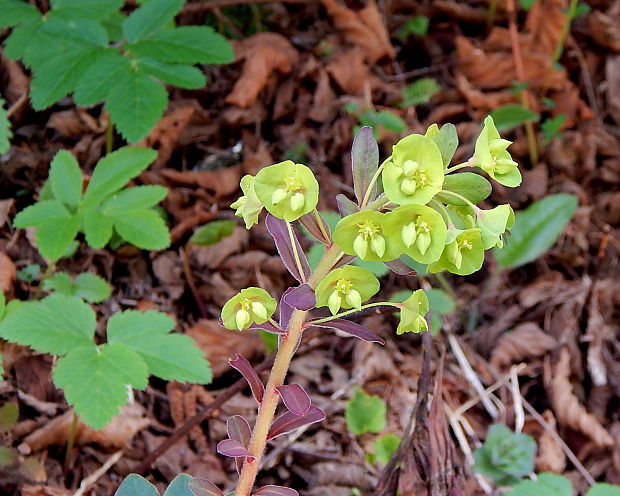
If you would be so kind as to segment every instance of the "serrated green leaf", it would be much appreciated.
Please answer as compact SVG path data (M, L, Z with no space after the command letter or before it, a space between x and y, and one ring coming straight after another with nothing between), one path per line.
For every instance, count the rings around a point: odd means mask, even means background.
M525 480L516 485L508 492L506 496L572 496L572 485L568 479L560 475L549 473L539 474L536 481L530 480Z
M586 496L620 496L620 486L607 483L598 483L593 486L587 491Z
M156 151L148 148L130 147L123 147L105 156L97 163L86 191L84 195L82 205L86 207L94 206L99 204L109 196L117 192L131 180L136 177L154 161L157 155Z
M136 60L139 66L147 73L161 81L171 84L178 87L189 89L196 89L204 87L206 83L205 75L197 68L189 65L171 64L148 57L143 57Z
M88 208L83 210L83 220L82 225L88 245L96 249L101 249L108 243L113 233L113 220L102 213L99 208Z
M191 382L203 384L211 381L212 376L209 364L204 358L202 352L191 339L186 336L170 332L174 326L174 322L165 314L153 311L142 312L134 311L125 311L114 315L108 320L107 329L108 342L113 343L122 343L136 351L147 363L150 373L166 380L175 380L183 382Z
M231 235L236 224L236 222L227 220L220 220L207 223L196 230L190 238L189 243L200 246L209 246L217 243L227 236Z
M170 234L163 218L155 211L151 209L144 209L125 212L113 217L114 228L123 239L132 244L140 248L148 250L161 250L170 246Z
M510 104L498 108L492 111L490 114L498 131L508 131L528 122L535 122L539 120L540 115L522 106L523 105Z
M428 78L422 78L409 85L402 90L403 98L401 105L401 107L415 106L418 105L428 103L433 96L441 90L441 87L434 78L426 77Z
M142 389L146 387L148 378L147 366L137 353L121 343L105 344L97 348L93 346L76 348L58 361L53 371L53 380L56 386L63 389L68 403L74 407L76 412L85 423L94 429L101 429L114 417L128 400L127 385Z
M78 205L81 197L83 181L81 170L77 161L73 155L67 150L60 150L54 157L50 165L50 171L49 180L52 191L56 199L61 201L66 205L74 207Z
M124 2L123 0L52 0L52 7L53 11L62 15L67 18L88 19L102 19L112 14L116 11L121 8Z
M189 481L193 478L189 474L181 473L174 478L170 483L168 487L165 491L163 496L196 496L189 490Z
M387 464L390 460L393 455L397 450L400 443L400 437L394 434L388 434L377 439L373 442L376 458L377 460L383 464Z
M534 203L524 210L515 213L515 223L502 249L494 249L495 257L501 266L507 268L515 268L535 260L549 249L556 241L575 213L578 205L578 200L576 196L571 194L557 194L546 197Z
M139 42L128 47L131 52L138 55L156 58L162 61L193 64L198 63L223 64L230 63L234 60L234 52L230 43L221 35L208 26L184 26L159 32L145 40Z
M92 340L95 332L96 318L94 311L85 303L77 297L53 294L40 301L22 302L6 315L0 324L0 335L3 339L27 346L40 351L55 355L63 355L77 347L94 346Z
M26 208L18 213L14 219L14 225L19 228L23 228L43 225L51 221L58 219L67 219L72 215L61 202L56 200L40 201Z
M103 26L98 22L89 18L85 19L68 19L60 17L56 14L46 21L42 29L42 33L49 36L53 41L56 49L61 48L57 45L60 39L61 45L64 50L68 48L72 51L83 49L89 47L106 47L109 43L107 32Z
M154 185L132 187L124 190L113 195L102 204L102 211L105 215L112 216L122 215L129 211L139 210L153 207L164 199L168 193L168 189L162 186Z
M126 477L118 488L114 496L160 496L155 486L150 483L138 474L131 474Z
M9 150L10 146L10 140L12 136L11 126L11 122L8 118L7 113L5 107L5 102L0 96L0 155L4 154Z
M75 296L74 284L73 280L70 275L64 272L60 272L51 276L44 280L42 286L45 291L53 291L57 293L69 296Z
M9 36L5 39L3 53L8 57L15 60L25 57L27 53L31 50L33 46L37 46L37 38L43 25L42 19L38 17L30 20L14 28ZM28 65L31 65L25 60L23 61Z
M107 31L110 42L115 43L122 41L123 39L122 25L126 17L122 12L115 12L101 21L102 24Z
M27 2L20 0L0 0L0 11L2 14L0 17L0 28L13 27L26 21L38 18L41 14L37 8Z
M43 289L70 296L76 296L91 303L98 303L108 298L111 293L111 287L103 278L91 273L81 273L74 281L68 273L60 272L46 279L43 284Z
M177 14L184 4L184 0L151 0L137 9L123 22L123 31L127 40L131 42L135 42L142 39L166 25Z
M94 64L85 71L76 86L74 96L76 104L83 106L93 105L106 98L112 87L116 84L118 80L128 76L126 75L132 71L131 59L119 54L114 50L104 52Z
M345 411L345 417L348 428L353 434L359 435L370 432L377 433L384 429L386 425L386 404L379 396L366 394L361 388L356 387L353 396L347 404Z
M132 71L123 77L110 91L107 97L105 107L118 131L131 143L135 143L145 137L163 114L168 102L168 94L163 86L146 73L139 71ZM155 2L151 1L148 5Z

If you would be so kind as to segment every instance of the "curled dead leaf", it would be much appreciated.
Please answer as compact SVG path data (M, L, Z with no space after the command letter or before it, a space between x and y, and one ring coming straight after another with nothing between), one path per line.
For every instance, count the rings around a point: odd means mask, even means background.
M16 278L16 268L13 262L6 253L0 251L0 289L5 293L10 293L12 290L14 282Z
M588 33L597 44L616 52L620 52L620 27L617 19L598 10L593 10L588 16Z
M561 446L551 434L544 429L537 438L538 450L536 458L536 466L537 472L546 472L563 473L566 466L566 456ZM550 409L543 412L542 416L554 431L556 427L556 421Z
M531 36L531 44L542 54L548 57L552 57L561 38L566 21L566 11L568 2L565 0L543 0L534 3L528 13L525 25L525 32Z
M499 369L505 368L512 364L531 358L540 357L557 346L557 341L551 336L547 334L534 322L526 322L519 325L512 331L503 335L492 352L490 361L491 365Z
M161 171L161 175L176 184L197 186L203 188L208 192L214 195L216 199L232 194L238 190L241 173L241 165L217 169L212 171L208 170L204 171L179 171L172 169L165 169Z

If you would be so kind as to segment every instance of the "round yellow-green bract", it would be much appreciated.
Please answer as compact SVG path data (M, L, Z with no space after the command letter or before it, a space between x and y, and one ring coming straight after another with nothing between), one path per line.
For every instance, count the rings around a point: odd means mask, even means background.
M275 312L277 304L276 300L264 289L255 287L251 287L243 289L226 303L222 309L221 318L225 328L232 330L237 330L236 321L236 314L242 308L240 303L247 298L253 302L263 303L267 311L267 318L262 318L250 311L250 316L251 320L244 327L244 329L250 326L252 323L261 324L267 321Z
M371 261L389 261L397 258L402 254L398 245L388 238L385 234L383 225L385 214L372 210L367 210L351 214L341 219L336 226L333 236L333 240L342 250L347 255L357 255L353 247L353 243L359 232L358 223L362 223L366 221L371 221L380 228L379 234L385 238L385 252L383 256L379 257L373 252L369 250L368 255L362 260Z
M404 138L394 145L391 159L386 164L382 173L382 179L385 192L389 200L400 205L409 204L426 204L441 190L444 178L443 160L437 144L430 138L418 134L414 134ZM413 194L405 194L401 189L401 185L404 179L403 166L409 160L417 162L421 171L425 173L429 182L423 187L418 187Z
M400 246L401 251L418 262L424 264L429 264L439 259L445 245L447 231L447 227L441 215L433 209L427 206L421 205L404 205L398 207L386 215L384 226L384 230L389 239ZM404 226L420 219L429 224L431 240L430 244L423 255L415 243L407 247L402 238L402 230Z
M261 169L255 176L254 189L258 198L269 213L278 218L291 222L312 211L317 206L319 188L318 183L313 173L307 166L287 160ZM276 204L272 202L273 194L279 189L286 189L286 177L294 177L298 179L301 186L299 192L304 196L304 207L297 211L293 211L288 200Z
M476 228L474 229L468 229L460 232L454 237L452 241L445 246L441 256L437 261L428 266L429 273L436 273L445 270L457 275L468 275L473 273L480 269L484 261L484 251L482 246L480 229ZM467 241L472 245L472 249L462 250L463 258L461 267L457 267L449 259L447 254L451 244Z
M423 331L428 330L428 325L425 319L425 316L429 309L429 303L426 293L421 289L413 292L409 298L403 302L400 314L400 321L396 331L398 335L410 332L418 333Z
M508 187L515 187L520 185L522 181L522 176L516 164L504 173L499 173L496 169L494 162L497 159L503 159L512 160L510 153L505 149L497 153L492 153L490 149L490 144L491 140L499 140L501 137L495 125L492 116L485 117L483 129L476 141L473 162L477 166L484 170L492 178L501 184ZM506 148L511 142L506 142Z
M323 307L328 306L328 300L330 296L335 289L336 283L340 280L349 280L352 284L352 289L357 290L360 294L362 302L366 301L376 294L380 288L380 284L376 276L366 269L355 266L348 265L341 268L332 270L317 286L315 291L317 307ZM347 309L353 308L343 299L341 307Z

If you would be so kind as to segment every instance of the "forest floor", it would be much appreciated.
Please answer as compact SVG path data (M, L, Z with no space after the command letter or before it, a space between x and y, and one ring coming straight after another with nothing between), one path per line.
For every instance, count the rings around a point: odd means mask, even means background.
M497 492L471 471L471 455L492 423L520 424L539 444L535 470L565 474L579 491L587 487L587 477L620 484L620 189L620 3L589 0L590 10L574 19L558 64L552 61L566 22L567 0L537 0L530 9L516 12L517 32L509 33L509 1L499 1L492 28L488 30L486 2L387 0L339 3L335 0L232 5L218 0L187 4L177 21L196 25L212 19L233 39L238 61L230 65L205 67L209 82L205 90L173 90L166 116L143 143L159 150L158 159L137 181L170 188L164 204L174 244L166 251L149 253L127 246L96 251L82 244L74 257L60 262L59 267L72 274L93 270L114 285L113 297L97 308L103 319L122 308L158 309L176 318L178 329L195 339L212 363L215 380L207 388L153 380L106 430L98 434L81 427L69 469L63 469L66 436L72 419L62 394L51 382L52 358L15 345L3 345L5 379L0 386L0 402L19 402L20 420L3 439L29 461L18 470L0 470L0 493L33 496L73 495L81 482L109 462L113 465L93 479L83 494L112 495L124 475L143 468L160 490L179 472L205 477L230 491L235 479L234 463L215 454L215 444L225 436L225 417L240 413L252 422L257 407L247 391L232 396L216 409L205 409L240 377L226 362L238 352L257 364L268 357L261 336L224 330L218 323L219 308L242 287L259 286L278 296L291 282L262 223L248 232L239 224L230 235L211 247L189 245L187 240L198 227L214 219L235 219L228 205L240 195L239 179L286 157L311 166L321 185L320 211L336 211L335 194L351 194L350 148L357 117L345 108L391 112L403 118L408 130L400 134L381 126L378 140L384 158L401 135L424 132L431 123L455 123L461 142L454 160L469 158L483 118L499 106L519 102L514 88L521 82L525 101L547 124L536 123L538 158L533 162L523 125L505 133L525 180L513 190L496 184L487 206L509 202L516 211L552 193L573 193L580 199L577 213L552 249L535 261L513 270L501 270L490 255L481 271L467 277L447 276L447 287L457 296L456 309L443 318L442 331L432 340L411 334L395 336L396 320L389 313L367 315L364 323L387 341L383 347L316 329L308 330L291 367L289 381L305 386L315 404L326 411L327 419L298 435L280 437L272 442L259 477L262 483L286 483L304 495L350 496L354 487L362 494L428 494L432 480L448 480L468 496ZM0 160L0 285L8 296L27 300L38 289L22 270L33 263L46 267L25 231L12 228L13 214L33 202L48 173L49 160L62 148L73 152L88 174L104 152L106 119L100 108L77 108L69 97L44 112L33 112L25 101L12 114L14 145ZM367 460L377 434L353 435L347 428L343 411L356 385L387 402L387 432L402 436L412 418L419 419L408 448L397 453L399 463L387 469ZM17 63L1 58L0 87L10 107L26 93L30 77ZM434 78L440 87L425 104L401 106L403 89L422 77ZM381 295L388 299L399 290L440 285L435 278L384 276ZM403 27L414 16L425 16L430 24L424 36L409 32ZM494 400L481 401L476 386L492 387ZM161 454L153 451L173 435L178 442ZM185 437L187 421L200 421Z

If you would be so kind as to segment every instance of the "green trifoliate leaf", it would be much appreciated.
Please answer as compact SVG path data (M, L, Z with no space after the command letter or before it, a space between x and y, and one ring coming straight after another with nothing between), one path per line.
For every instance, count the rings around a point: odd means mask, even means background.
M328 306L333 314L337 314L340 308L348 309L353 308L360 308L362 303L366 301L376 294L380 288L379 282L373 274L364 268L349 265L333 270L323 279L318 284L315 291L316 297L316 306L321 307Z
M244 219L246 229L250 229L254 224L258 223L258 217L263 208L263 205L256 195L254 187L255 179L252 175L246 175L241 179L240 184L241 188L244 194L229 206L236 210L235 215Z
M485 210L479 209L476 211L477 221L477 225L480 229L481 233L481 241L484 251L496 246L500 249L503 245L503 234L510 229L514 223L514 213L509 204L500 205L490 210Z
M509 187L515 187L521 184L521 175L518 168L518 164L514 161L507 150L507 148L512 142L502 139L494 124L492 116L488 116L484 121L484 126L476 142L474 156L471 161L486 172L499 183Z
M206 78L202 71L195 67L188 65L166 63L151 57L143 57L136 60L136 62L143 71L160 80L178 87L189 89L197 89L206 86Z
M250 287L242 290L228 301L222 309L221 316L224 327L231 330L242 330L248 328L252 323L261 324L269 320L274 313L277 305L277 301L264 290L256 287Z
M70 296L77 296L91 303L98 303L108 298L111 294L111 286L101 277L91 273L82 273L74 280L68 273L60 272L46 279L43 284L43 289Z
M405 300L402 304L400 315L400 321L396 333L399 335L410 332L417 333L428 331L428 325L425 316L429 309L429 304L427 296L423 290L415 290L409 298Z
M236 226L236 222L228 220L219 220L210 222L202 226L195 231L189 241L189 243L199 246L208 246L216 244L233 233L234 227Z
M500 424L495 424L489 429L484 445L474 452L475 463L472 470L492 478L496 484L504 486L517 484L521 478L534 470L534 457L536 453L536 443L532 437L525 434L513 432L505 426Z
M484 259L484 251L482 246L480 229L469 229L462 231L453 229L448 232L448 239L453 239L445 247L440 259L429 266L428 269L430 273L435 273L445 270L457 275L468 275L479 270L482 266Z
M399 257L401 253L397 244L388 239L384 230L385 214L370 210L366 210L346 216L339 221L333 235L334 242L348 255L357 255L361 260L376 261L388 261Z
M44 33L64 45L57 48L61 48L65 51L74 51L86 48L108 47L109 41L106 30L100 23L91 19L67 19L57 15L52 15L50 19L46 20L42 29Z
M95 346L92 342L95 330L96 318L94 311L78 297L53 294L40 301L24 302L18 305L7 314L0 324L0 336L4 339L24 345L40 351L55 355L64 355L76 347Z
M414 134L404 138L394 145L391 159L386 164L382 174L384 190L389 200L400 205L405 204L427 204L433 196L441 190L444 178L444 169L442 155L436 143L431 139L421 135Z
M423 205L402 205L386 215L384 226L384 231L390 242L398 245L401 252L409 256L420 263L427 264L438 260L444 248L447 232L447 227L441 215L431 208Z
M557 474L549 473L542 473L537 476L537 480L523 480L513 487L505 496L572 496L573 493L572 484L567 478Z
M168 247L171 241L170 237L170 233L163 218L154 209L140 209L112 215L114 227L120 236L126 241L140 248L148 250L161 250Z
M464 206L468 205L465 201L446 192L450 192L455 193L464 197L472 203L476 204L485 199L491 194L492 187L488 180L478 174L469 172L445 175L444 183L442 187L442 191L435 196L436 199L444 203L459 206Z
M128 17L123 24L123 31L125 36L128 41L133 42L146 38L150 34L155 32L170 22L183 6L185 0L152 0L143 4Z
M4 107L6 102L0 97L0 155L4 154L9 150L10 144L10 140L12 136L11 123L8 118L6 110Z
M0 0L0 12L2 12L2 16L0 18L0 28L12 27L27 21L39 18L41 14L36 7L22 0Z
M40 201L22 211L14 218L14 225L21 228L30 227L35 227L37 248L44 258L55 261L62 258L79 231L80 221L79 217L70 213L62 203L56 200Z
M159 494L156 487L138 474L134 474L132 473L126 477L118 488L114 496L159 496Z
M68 19L102 19L112 14L122 7L124 0L54 0L52 4L54 13Z
M67 150L60 150L54 157L50 165L50 173L49 177L50 185L55 198L70 207L76 207L80 202L82 191L83 179L81 171L78 163L74 156Z
M154 161L157 155L156 151L148 148L128 147L124 147L109 154L102 158L97 164L94 170L90 181L83 198L83 206L90 206L98 205L109 196L115 193L125 186L130 180L136 177Z
M170 332L174 327L174 321L164 313L153 311L142 312L129 310L114 315L108 320L107 329L108 342L125 345L139 355L146 364L150 373L163 379L204 384L210 382L212 378L211 369L202 352L189 337L179 334Z
M121 55L114 50L110 50L104 52L84 73L77 83L75 90L74 97L76 104L83 106L87 106L95 104L106 98L112 88L116 85L117 81L128 77L128 74L133 71L131 61L128 57Z
M269 213L278 218L291 222L312 211L317 206L319 188L318 183L311 170L303 164L296 164L289 160L262 169L257 173L254 183L254 189L258 198Z
M146 39L131 45L127 48L133 53L140 56L152 57L163 61L192 64L197 63L221 64L233 62L234 54L231 44L221 35L208 26L183 26L172 29L158 32Z
M74 407L76 412L85 423L94 429L101 429L116 415L128 399L127 384L142 390L147 385L148 373L147 366L138 354L121 343L110 343L97 347L93 346L76 348L57 362L53 372L53 379L56 386L63 389L68 403Z
M366 394L361 388L356 387L353 396L347 404L345 411L345 420L350 431L354 434L359 435L370 432L373 433L378 433L386 427L386 404L379 396Z
M373 444L377 461L385 465L388 463L398 448L400 441L400 437L394 434L387 434L383 436L376 439Z

